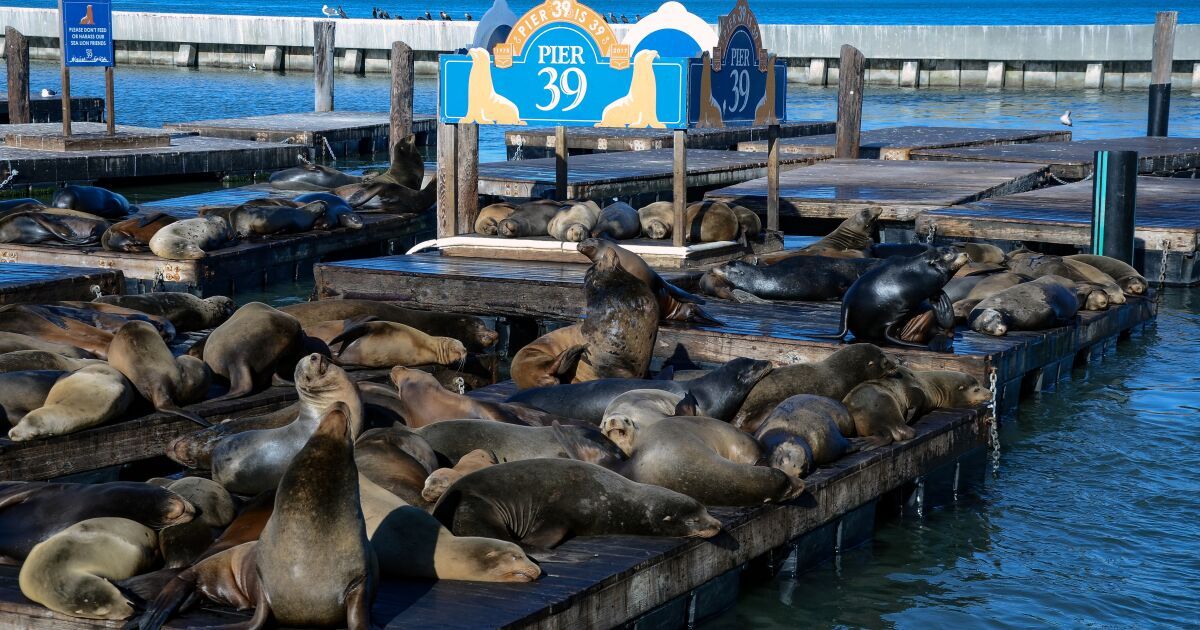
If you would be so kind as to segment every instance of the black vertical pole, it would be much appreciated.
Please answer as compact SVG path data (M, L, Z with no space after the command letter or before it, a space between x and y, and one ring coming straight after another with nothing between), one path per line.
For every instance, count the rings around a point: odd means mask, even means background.
M1092 220L1091 253L1115 258L1133 264L1134 246L1135 212L1138 154L1134 151L1096 151L1094 155L1093 176L1093 213Z

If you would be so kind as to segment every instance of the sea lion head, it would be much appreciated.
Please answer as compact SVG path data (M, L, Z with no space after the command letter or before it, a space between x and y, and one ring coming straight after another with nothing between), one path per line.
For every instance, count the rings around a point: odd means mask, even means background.
M446 337L436 337L434 340L434 349L439 364L444 365L452 365L461 363L467 359L467 351L463 343L457 339Z
M500 236L512 238L519 236L521 229L521 225L519 219L515 219L510 217L500 221L497 226L497 232Z
M736 378L740 384L747 388L753 387L756 384L772 370L772 364L768 361L762 360L758 360L742 357L732 360L720 368L723 369L727 368L735 372Z
M852 216L853 222L853 226L860 231L866 233L870 231L882 213L882 208L878 207L869 207L859 211Z
M1144 278L1134 276L1130 276L1121 279L1118 284L1124 292L1134 295L1144 295L1148 289L1147 283Z
M995 336L1002 336L1006 334L1008 329L1006 319L1002 313L994 309L986 309L979 312L974 318L972 322L972 327L981 332Z
M294 374L294 380L299 397L302 403L323 407L335 400L341 401L341 393L356 391L343 369L332 363L330 359L318 353L313 353L306 356L297 363Z
M175 492L163 488L151 487L161 495L157 503L158 510L156 516L148 520L147 524L157 529L189 522L196 516L196 509L191 503Z
M655 218L647 221L643 229L647 236L654 239L665 239L670 233L670 227L663 220Z
M201 259L207 256L206 252L195 243L189 240L181 238L174 238L169 241L170 246L168 249L172 258L183 260L194 260Z
M611 243L603 239L592 237L581 240L577 246L577 250L582 254L594 262L598 260L600 253L610 248Z
M448 557L444 563L439 556L438 568L439 578L495 582L531 582L537 580L542 572L539 566L533 562L517 544L511 542L479 537L456 537L453 545L446 545L443 551L439 542L439 551ZM453 575L443 576L443 568L453 571Z
M564 237L567 242L579 242L587 238L588 238L589 231L585 225L578 223L574 223L568 227L564 233Z
M1095 311L1108 309L1109 303L1107 294L1101 290L1095 290L1088 293L1084 306L1084 310L1090 310Z
M394 366L390 373L390 379L393 384L402 398L406 387L410 385L415 385L425 387L431 387L437 390L443 390L442 386L433 375L423 371L408 368L401 366Z
M863 380L872 380L895 373L900 367L896 361L877 346L869 343L858 343L840 349L828 358L834 370L854 370L861 369L863 373Z
M751 276L759 270L758 266L750 262L743 260L731 260L724 264L712 269L711 274L724 281L721 285L728 285L732 288L738 286L747 286L752 282Z
M600 249L593 261L594 268L599 271L610 271L622 268L620 262L619 254L611 247Z
M213 317L209 322L210 325L218 325L228 319L236 310L236 304L232 299L226 296L212 296L203 300L209 305Z
M937 271L942 276L947 279L953 276L959 269L968 264L970 260L967 254L953 247L939 247L929 249L916 257Z
M180 401L195 401L202 398L207 392L211 383L211 369L199 358L187 355L176 357L176 363L178 367L180 376L176 389L176 395Z
M702 293L723 299L733 299L733 291L736 287L726 278L722 275L716 274L715 269L704 273L699 280L699 288Z
M814 458L810 447L802 437L788 433L781 442L775 445L768 460L767 465L783 472L792 478L798 479L810 473L814 467ZM771 442L770 431L760 437L760 442Z
M645 494L642 501L646 508L645 515L652 520L651 524L659 535L674 537L697 538L710 538L718 534L722 527L721 522L709 514L703 505L691 498L680 493L656 486L641 484Z
M604 418L599 427L602 433L627 456L632 454L638 430L637 424L624 413L616 413Z
M457 480L462 478L463 474L452 468L440 468L430 473L426 480L421 492L422 498L432 504L437 502L441 497Z

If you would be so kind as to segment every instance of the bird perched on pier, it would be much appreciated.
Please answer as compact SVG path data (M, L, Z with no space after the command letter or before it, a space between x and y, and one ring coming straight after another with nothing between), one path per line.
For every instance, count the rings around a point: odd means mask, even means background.
M332 8L327 5L322 5L322 14L327 17L337 17L337 9Z
M385 10L381 9L380 12L380 16L379 14L380 19L391 19L391 17L389 13Z
M469 12L465 12L465 20L467 21L471 21L473 20L472 16Z
M432 16L429 10L426 10L424 15L424 19L428 20L432 20Z
M248 66L248 70L252 71L256 71L258 66L254 63L250 63Z
M58 94L54 91L47 88L43 88L40 93L42 97L52 97Z
M440 11L440 16L443 21L452 21L452 17L449 15L443 10L444 11Z
M342 19L349 18L347 14L343 9L341 5L340 4L337 8L337 13L339 18L344 18Z
M616 23L619 21L618 20L614 14L615 13L609 12L607 18L607 22L612 23Z
M1071 111L1067 110L1059 119L1062 124L1069 127L1074 126L1071 118Z
M621 23L626 24L630 23L629 22L628 18L623 14L620 17Z
M377 8L372 6L372 19L379 19L380 15L379 12L381 11Z

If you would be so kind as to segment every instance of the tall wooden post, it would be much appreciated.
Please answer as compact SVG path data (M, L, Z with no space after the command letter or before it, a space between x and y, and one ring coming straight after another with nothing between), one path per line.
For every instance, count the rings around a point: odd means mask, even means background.
M456 235L458 211L457 192L458 183L457 142L458 138L457 125L438 122L437 129L437 203L436 210L438 239Z
M1153 41L1152 74L1149 90L1149 102L1147 136L1166 137L1168 132L1174 42L1177 19L1177 11L1162 11L1157 13Z
M12 124L31 123L31 118L29 82L29 50L27 38L14 27L5 27L5 49L7 69L8 122Z
M857 48L847 44L842 46L839 68L839 85L837 109L835 157L856 159L859 155L862 103L862 94L864 79L865 58Z
M335 34L336 23L332 21L316 21L314 25L314 38L313 61L315 108L315 112L326 112L334 110L334 100Z
M111 65L105 68L106 117L107 133L111 136L115 135L115 104L114 69Z
M389 147L388 156L392 155L391 149L397 145L399 141L412 133L413 117L413 98L414 58L412 49L404 42L398 41L392 43L391 54L391 91Z
M767 135L768 158L767 169L767 186L768 190L767 203L767 231L779 231L779 141L780 127L777 123L768 126Z
M557 125L555 131L555 156L556 174L555 183L556 199L559 201L566 201L568 194L568 147L566 127L561 125Z
M67 51L65 26L61 17L63 13L63 2L59 0L58 5L58 23L61 72L61 88L60 92L62 113L62 124L63 136L66 138L71 136L71 107L70 84L70 72L67 63Z
M479 126L472 124L457 124L456 169L457 184L456 197L456 235L472 233L478 213Z
M677 247L685 246L687 229L686 220L687 192L686 137L686 130L678 129L673 131L673 215L672 244Z

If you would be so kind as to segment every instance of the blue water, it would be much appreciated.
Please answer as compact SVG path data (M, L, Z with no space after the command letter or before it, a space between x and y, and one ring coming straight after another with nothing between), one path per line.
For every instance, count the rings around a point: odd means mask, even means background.
M1143 0L1131 2L1120 0L1068 0L1052 3L1036 0L1010 0L1003 2L980 0L963 1L855 0L754 0L751 5L762 23L815 24L1098 24L1152 23L1157 10L1178 10L1181 22L1200 21L1200 0ZM240 2L215 3L203 0L115 0L114 10L133 11L321 17L321 5L342 6L350 18L371 18L371 7L382 7L392 15L413 19L428 10L436 17L442 9L458 21L468 11L477 19L491 4L491 0L458 0L451 2L432 3L409 0L314 0L307 2L287 2L280 0L244 0ZM631 20L636 14L645 15L657 9L662 0L623 0L618 2L594 2L588 5L602 12L624 13ZM713 23L733 6L733 1L697 0L684 3L691 11ZM25 7L57 7L55 0L9 0L5 5ZM518 15L538 3L529 0L511 0L510 5Z

